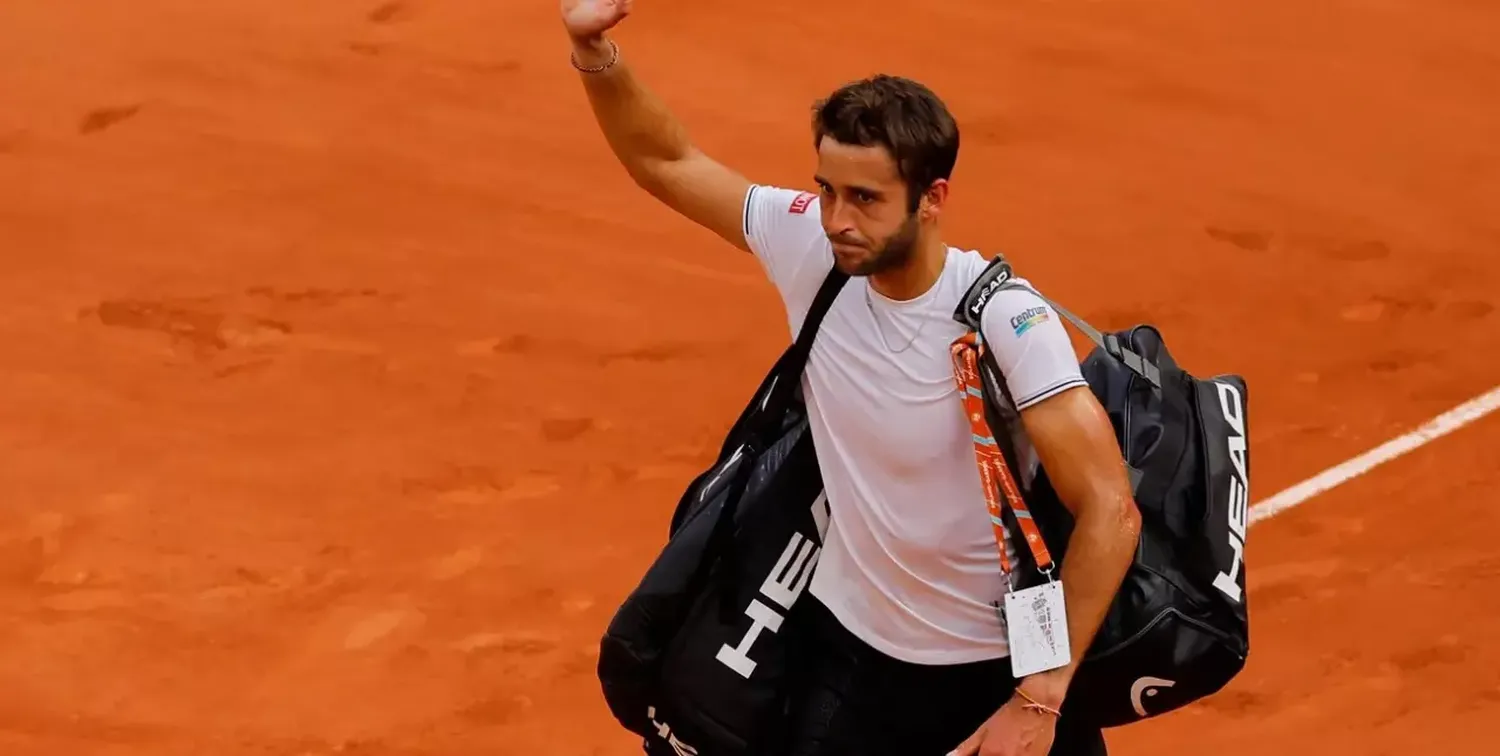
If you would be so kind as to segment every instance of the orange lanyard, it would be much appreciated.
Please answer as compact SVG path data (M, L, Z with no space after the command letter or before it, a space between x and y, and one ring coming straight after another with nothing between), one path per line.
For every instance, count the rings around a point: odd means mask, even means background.
M1006 502L1012 511L1039 570L1049 575L1054 567L1050 553L1013 477L986 417L979 365L985 348L975 332L970 332L952 342L950 349L954 363L956 380L961 400L971 423L976 458L992 525L999 549L1002 569L1008 575L1011 570L1005 547L1001 504L997 490L1003 490Z

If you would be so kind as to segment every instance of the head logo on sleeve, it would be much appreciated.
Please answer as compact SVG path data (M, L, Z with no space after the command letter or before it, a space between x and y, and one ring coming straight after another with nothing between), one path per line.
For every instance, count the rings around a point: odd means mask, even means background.
M1017 337L1021 336L1035 326L1047 321L1050 316L1047 308L1038 306L1025 310L1012 318L1010 323Z
M816 195L806 192L802 192L791 202L788 212L792 214L804 214L815 198L816 200Z

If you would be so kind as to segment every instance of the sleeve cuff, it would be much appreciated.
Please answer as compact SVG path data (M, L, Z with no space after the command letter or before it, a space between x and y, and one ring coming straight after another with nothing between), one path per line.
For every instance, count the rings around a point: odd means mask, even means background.
M1019 398L1014 402L1017 410L1023 410L1061 393L1071 388L1088 385L1086 381L1080 377L1073 377L1047 387L1024 398Z
M751 214L756 192L758 187L752 184L746 194L743 205L742 212L742 230L748 243L751 238Z

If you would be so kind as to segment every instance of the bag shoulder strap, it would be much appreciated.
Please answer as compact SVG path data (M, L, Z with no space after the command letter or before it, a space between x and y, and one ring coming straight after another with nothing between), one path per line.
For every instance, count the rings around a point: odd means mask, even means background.
M792 345L785 350L763 382L758 398L746 407L725 441L720 464L727 464L733 454L746 453L752 456L761 453L783 419L783 410L791 393L798 387L814 340L824 318L849 276L834 268L830 269L816 295ZM705 547L704 557L689 579L694 594L701 588L716 557L723 560L720 572L720 621L730 623L738 606L740 557L731 538L740 502L756 466L751 461L743 461L729 482L723 507L717 516Z
M752 416L765 419L769 410L784 406L785 400L798 386L813 344L822 322L849 277L835 268L830 269L814 298L802 325L794 341L781 355L766 378L762 388L758 393L759 399L747 407L741 422L750 421ZM766 424L780 421L779 413L770 413L773 417L758 423L751 429L752 439L757 439L761 432L767 431ZM726 452L731 443L726 439Z
M1012 267L1003 255L997 254L970 286L961 298L953 316L954 320L977 332L982 332L982 318L984 310L996 292L1012 279L1013 275Z
M1161 387L1160 369L1157 365L1123 344L1114 334L1104 334L1086 321L1028 285L1015 280L1012 268L1003 255L996 255L963 296L954 314L955 320L982 334L982 318L984 310L997 292L1003 289L1021 289L1036 295L1105 352L1157 388Z
M1015 280L1011 266L1003 257L997 255L966 291L954 313L954 319L968 327L968 331L953 342L950 348L959 395L971 422L975 456L996 538L1002 570L1009 577L1013 571L1006 552L1004 527L1018 528L1033 566L1050 581L1055 565L1054 559L1013 474L1014 452L1005 445L1005 429L992 426L989 410L996 400L993 391L1004 392L1003 378L983 336L983 312L998 291L1011 288L1024 289L1039 297L1114 358L1159 388L1160 372L1156 365L1121 344L1115 336L1103 334L1083 320L1030 287ZM1132 470L1132 484L1138 481Z
M810 352L812 343L823 320L849 276L831 267L813 300L792 348L798 356L798 373Z

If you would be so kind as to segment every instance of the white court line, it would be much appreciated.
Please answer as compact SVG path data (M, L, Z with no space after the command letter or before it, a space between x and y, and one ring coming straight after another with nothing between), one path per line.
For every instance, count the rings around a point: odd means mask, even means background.
M1285 490L1252 506L1249 519L1251 524L1267 519L1301 504L1317 495L1359 476L1379 465L1394 459L1500 409L1500 385L1486 393L1438 416L1422 426Z

